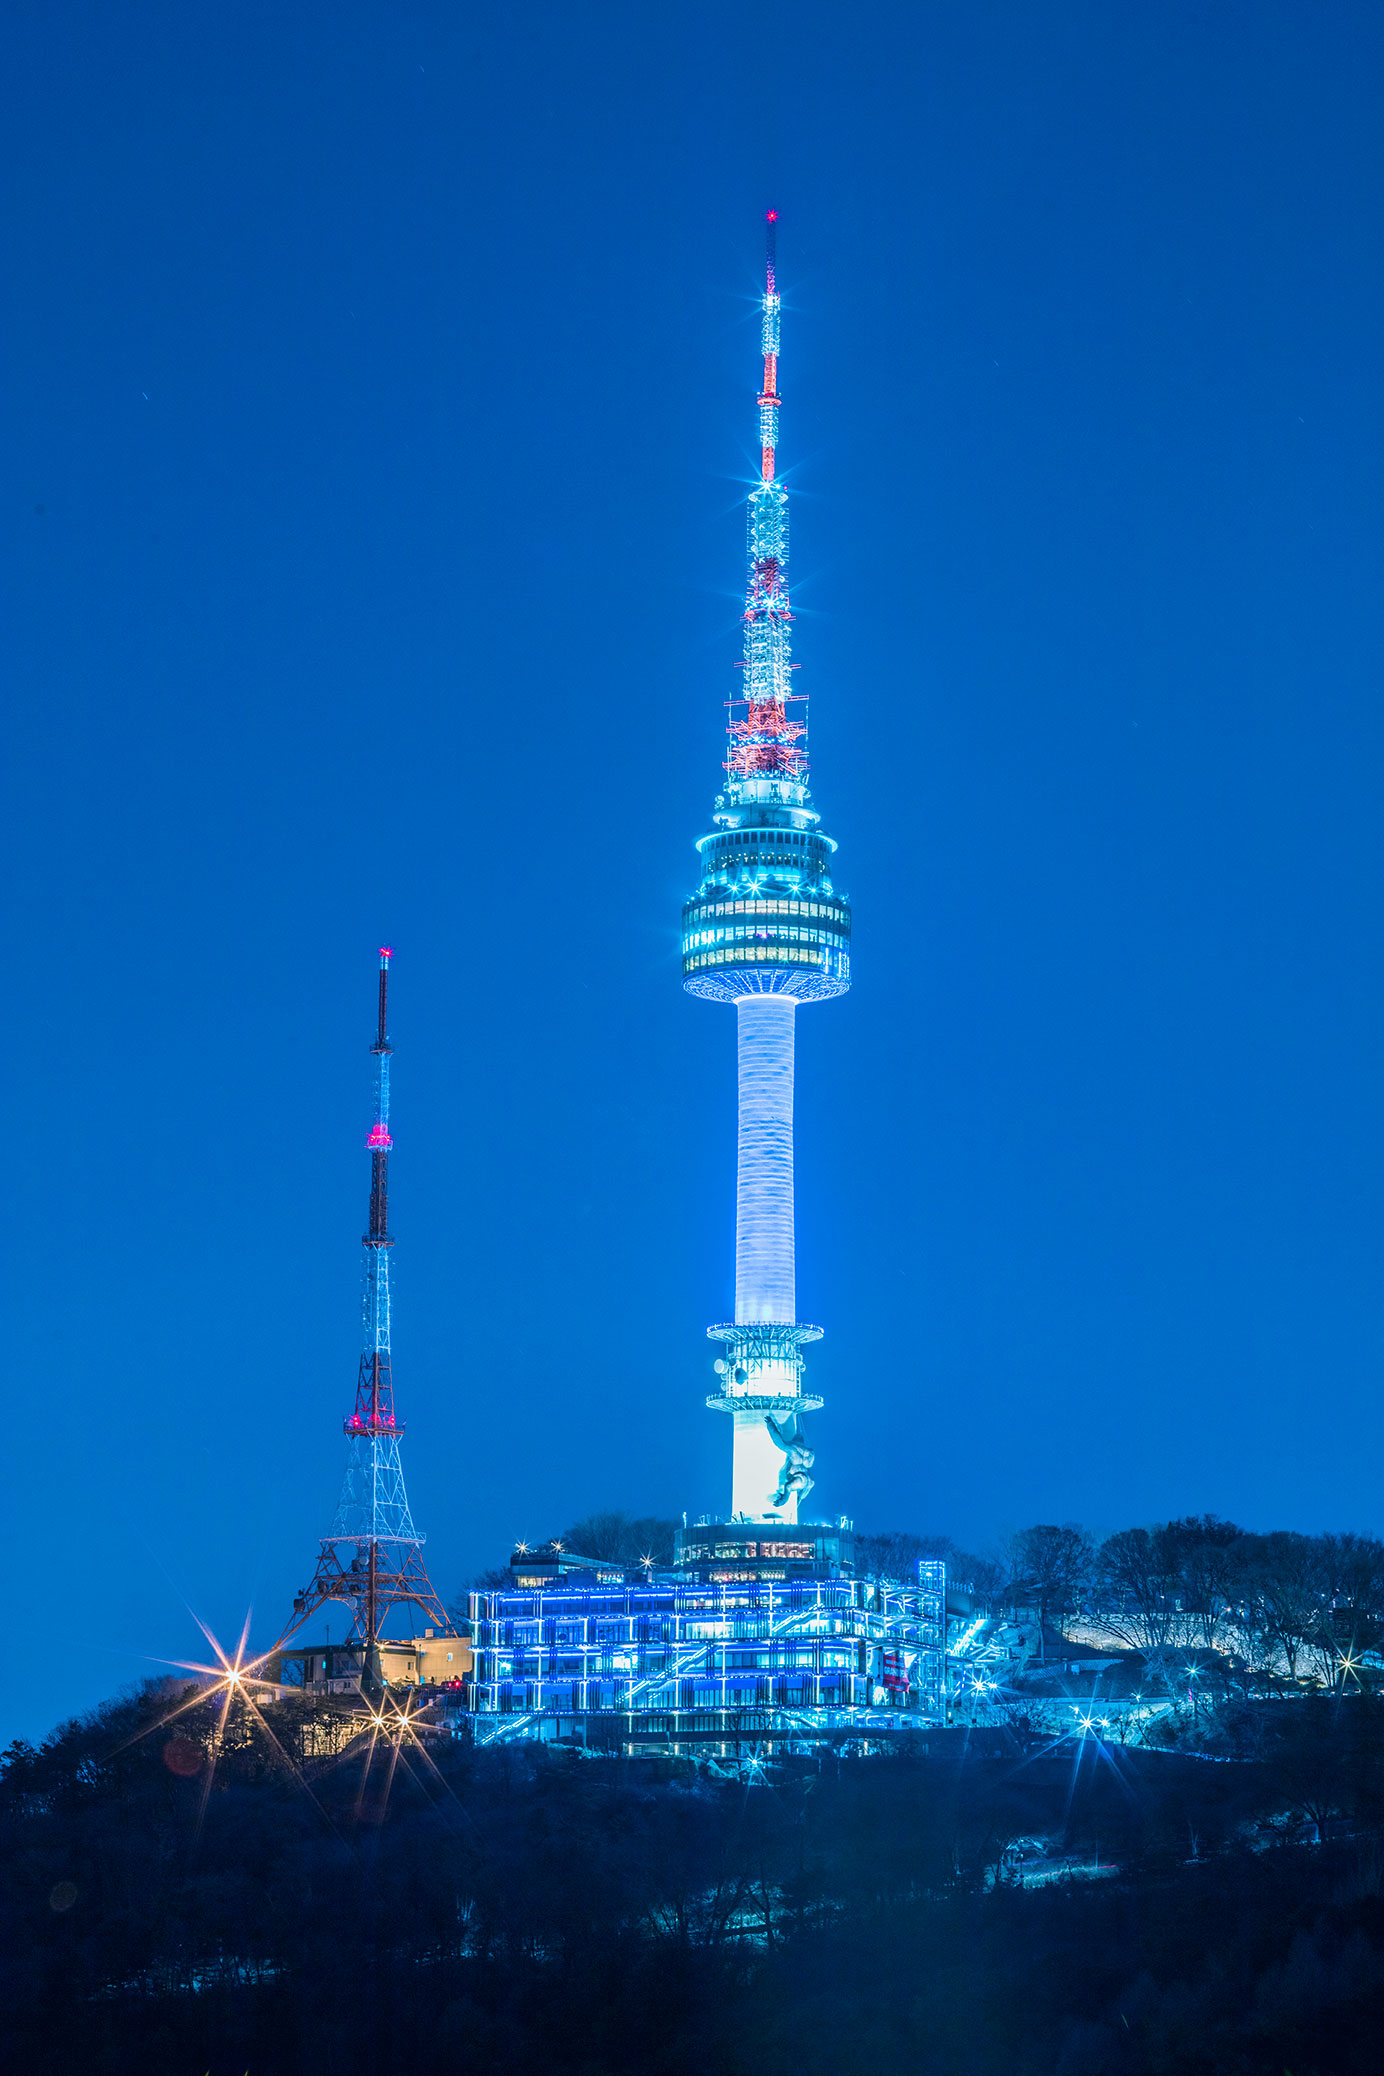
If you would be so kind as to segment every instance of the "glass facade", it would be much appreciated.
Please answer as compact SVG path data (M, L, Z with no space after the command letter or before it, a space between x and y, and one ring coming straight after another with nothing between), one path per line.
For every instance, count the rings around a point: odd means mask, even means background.
M730 898L719 892L699 893L683 907L683 973L685 978L709 967L761 964L817 967L836 983L849 983L850 911L843 899L794 894L762 894Z
M518 1568L514 1585L470 1596L474 1664L466 1705L478 1716L623 1715L631 1737L643 1728L676 1737L682 1718L714 1712L713 1730L734 1733L736 1717L757 1716L755 1734L773 1734L775 1716L787 1710L795 1720L780 1727L796 1738L868 1718L874 1728L905 1716L914 1723L942 1721L946 1578L941 1564L928 1566L916 1587L885 1581L787 1576L790 1544L805 1539L769 1536L754 1572L736 1575L735 1557L719 1570L714 1558L697 1572L614 1580L595 1571L526 1583ZM767 1564L774 1541L783 1543L785 1575L776 1579ZM526 1721L525 1735L542 1735L541 1727Z

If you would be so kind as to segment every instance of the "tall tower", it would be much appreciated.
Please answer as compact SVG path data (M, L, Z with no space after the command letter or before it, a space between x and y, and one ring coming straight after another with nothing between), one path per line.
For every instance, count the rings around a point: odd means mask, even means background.
M380 949L377 1035L371 1050L375 1063L375 1122L366 1144L372 1157L368 1231L364 1234L364 1337L353 1412L343 1424L349 1451L339 1504L328 1536L322 1542L313 1582L294 1598L292 1618L279 1643L294 1635L322 1606L343 1602L352 1614L347 1644L360 1646L364 1676L373 1684L379 1684L379 1643L389 1611L407 1604L420 1610L431 1624L445 1632L449 1623L427 1574L422 1554L423 1535L413 1525L398 1451L403 1428L395 1416L390 1349L390 1251L394 1243L388 1231L389 1105L390 1043L386 1034L390 948Z
M750 493L742 694L730 701L724 789L717 799L713 831L697 840L703 876L683 911L683 978L689 993L737 1007L739 1101L735 1321L707 1329L726 1349L716 1364L722 1387L707 1403L733 1419L731 1522L793 1525L813 1481L802 1416L822 1403L804 1389L801 1346L820 1337L820 1329L798 1322L796 1311L793 1164L794 1041L797 1006L843 994L849 986L850 910L831 878L835 841L823 832L807 781L805 702L792 688L791 621L788 587L788 493L777 473L780 300L776 285L776 211L767 215L766 285L762 301L763 384L759 397L760 478Z

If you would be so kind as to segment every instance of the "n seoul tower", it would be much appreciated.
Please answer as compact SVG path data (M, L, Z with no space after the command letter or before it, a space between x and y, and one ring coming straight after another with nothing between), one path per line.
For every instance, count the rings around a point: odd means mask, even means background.
M748 569L744 625L743 690L730 704L725 777L710 833L697 840L703 876L683 911L683 978L686 991L710 1001L735 1003L738 1028L738 1136L735 1321L707 1329L727 1352L716 1364L722 1386L707 1402L734 1422L730 1522L793 1525L813 1480L802 1416L823 1403L804 1389L802 1345L820 1338L820 1329L799 1322L796 1314L793 1108L795 1025L797 1006L842 995L849 986L850 909L831 879L836 843L823 832L807 783L806 724L791 711L804 703L792 690L791 621L788 586L788 493L777 474L780 299L776 284L776 210L767 214L766 282L762 302L763 384L758 398L760 475L748 499Z

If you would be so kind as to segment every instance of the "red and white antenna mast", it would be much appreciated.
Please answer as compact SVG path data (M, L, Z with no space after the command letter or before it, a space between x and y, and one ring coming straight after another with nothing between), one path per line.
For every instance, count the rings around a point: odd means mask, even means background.
M423 1537L411 1517L399 1454L402 1425L395 1417L390 1346L390 1251L394 1243L388 1231L388 1166L393 1143L389 1128L389 1071L392 1054L387 1025L390 947L379 952L377 1033L370 1051L375 1062L375 1118L366 1146L371 1155L369 1222L365 1235L364 1334L354 1409L344 1424L349 1456L337 1512L328 1536L322 1541L314 1578L294 1600L293 1616L279 1643L298 1632L318 1609L339 1601L352 1612L347 1644L360 1646L362 1676L367 1685L380 1685L379 1641L390 1610L404 1605L416 1609L442 1633L450 1626L423 1564Z
M766 263L761 326L763 378L758 400L761 476L748 499L748 562L744 633L744 699L732 702L727 760L727 796L733 805L762 800L807 805L805 723L788 717L787 706L792 699L791 616L788 588L788 496L776 468L779 405L780 301L776 280L777 210L766 212Z
M355 1410L345 1424L346 1435L403 1433L394 1415L390 1345L390 1300L388 1251L394 1243L388 1232L388 1164L393 1142L389 1130L389 1064L392 1051L387 1034L387 1014L390 947L380 948L377 1037L371 1053L375 1061L375 1122L366 1144L372 1159L369 1228L363 1239L365 1256L364 1340L359 1371Z

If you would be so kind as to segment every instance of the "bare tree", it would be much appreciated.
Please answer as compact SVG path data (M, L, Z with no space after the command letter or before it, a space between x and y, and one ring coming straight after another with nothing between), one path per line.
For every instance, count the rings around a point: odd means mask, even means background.
M916 1579L918 1562L927 1559L939 1559L947 1563L950 1573L958 1554L952 1540L945 1536L926 1536L900 1530L870 1534L858 1534L855 1539L856 1565L858 1574L904 1581Z
M975 1600L992 1609L1001 1602L1007 1582L1007 1571L997 1559L958 1552L949 1567L949 1577L954 1567L958 1584L971 1593Z
M1373 1538L1348 1532L1314 1537L1318 1598L1315 1625L1306 1641L1328 1687L1339 1688L1351 1681L1359 1683L1358 1663L1364 1651L1377 1650L1384 1637L1384 1544Z
M1138 1526L1108 1537L1097 1554L1095 1571L1097 1603L1103 1622L1122 1642L1157 1660L1174 1644L1178 1613L1175 1595L1176 1582L1168 1567L1168 1549L1157 1532Z
M1060 1629L1065 1617L1081 1604L1083 1593L1092 1573L1093 1547L1088 1533L1077 1524L1056 1525L1046 1524L1025 1529L1010 1538L1008 1546L1011 1568L1011 1589L1017 1594L1028 1594L1038 1605L1041 1623L1052 1618Z
M950 1537L897 1530L855 1536L856 1568L859 1575L913 1581L919 1560L940 1560L946 1564L948 1585L973 1596L978 1602L991 1607L1000 1601L1009 1575L1005 1566L993 1558L981 1556L958 1548Z
M631 1517L620 1511L604 1511L584 1517L553 1539L569 1551L608 1563L637 1566L649 1559L658 1567L668 1566L673 1562L675 1521L656 1517Z
M1287 1530L1249 1537L1243 1555L1240 1597L1232 1618L1252 1663L1271 1678L1283 1668L1290 1680L1298 1678L1298 1662L1318 1626L1323 1597L1320 1555L1311 1537Z
M1223 1619L1235 1600L1241 1583L1245 1548L1250 1539L1237 1526L1214 1515L1187 1516L1154 1531L1154 1542L1182 1618L1178 1626L1188 1643L1210 1650L1218 1646Z

